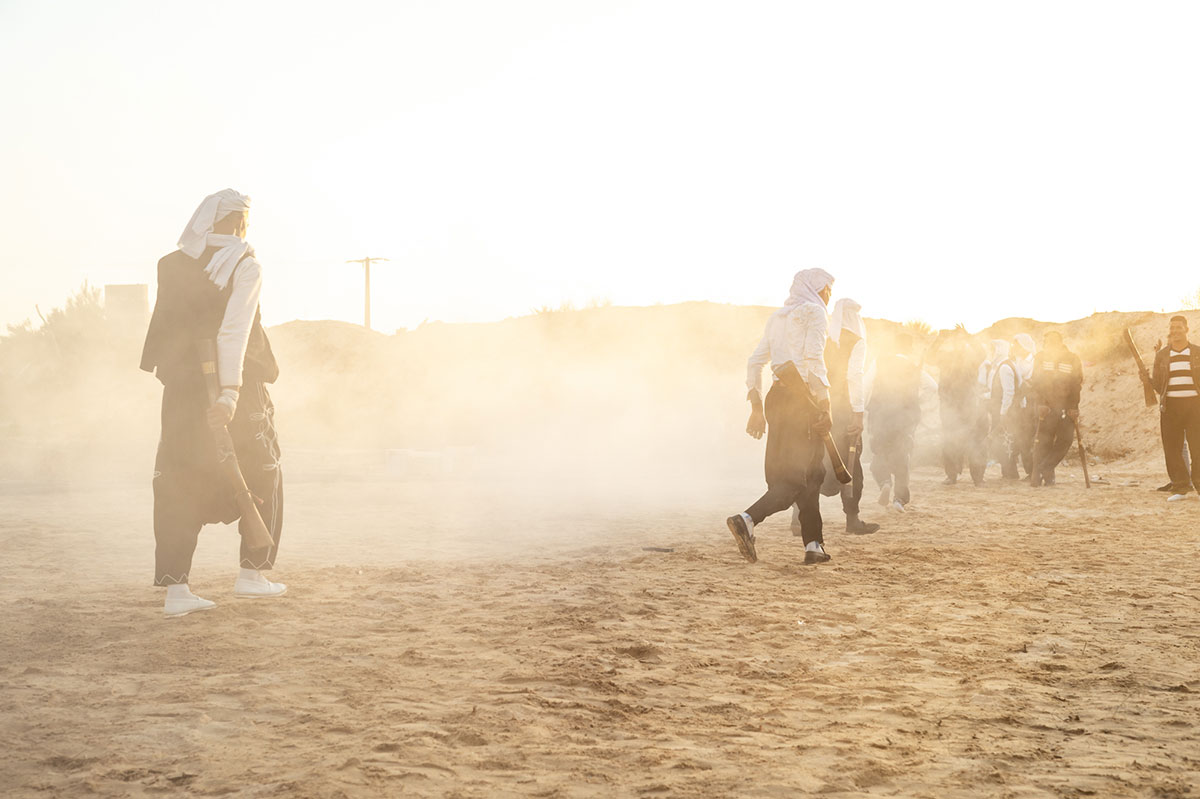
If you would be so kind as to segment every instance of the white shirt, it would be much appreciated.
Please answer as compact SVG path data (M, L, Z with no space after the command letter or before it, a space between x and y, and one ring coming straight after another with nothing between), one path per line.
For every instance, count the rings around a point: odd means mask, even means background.
M1004 361L997 367L1002 391L1000 414L1006 414L1014 401L1016 390L1019 384L1018 367L1013 361Z
M865 394L866 350L866 340L858 339L851 351L848 362L847 377L851 410L858 413L864 413L866 398Z
M1017 366L1018 374L1020 379L1018 386L1030 380L1033 376L1034 362L1034 354L1030 353L1026 357L1019 359L1014 359ZM1022 397L1021 407L1027 407L1028 401L1026 397Z
M769 318L762 338L747 363L747 388L762 394L762 369L769 363L775 371L791 361L810 387L817 400L829 399L828 379L824 358L824 352L828 329L828 319L825 308L814 303L806 303L793 308L790 312L780 309Z
M216 340L218 359L218 374L221 386L241 386L244 359L253 322L258 308L262 284L262 267L252 255L244 259L234 273L232 280L232 290Z

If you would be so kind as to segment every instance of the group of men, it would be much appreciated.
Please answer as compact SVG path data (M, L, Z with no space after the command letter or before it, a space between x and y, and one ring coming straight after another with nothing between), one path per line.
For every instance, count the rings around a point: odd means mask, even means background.
M990 454L1000 461L1003 479L1019 480L1022 465L1032 487L1055 485L1056 470L1075 438L1082 384L1082 364L1057 331L1047 332L1040 352L1029 333L993 342L989 356L961 327L939 333L920 362L914 359L912 334L896 334L890 347L867 369L866 334L859 302L841 298L827 314L835 278L820 268L797 272L787 302L769 318L762 338L748 361L747 396L752 408L747 431L755 439L767 435L765 466L767 492L748 508L726 520L744 559L757 561L754 527L776 512L792 508L792 532L804 540L806 565L829 562L825 547L819 496L840 494L849 534L875 533L880 525L863 521L859 514L864 478L861 460L864 428L869 421L873 476L880 487L879 505L903 512L911 499L909 476L915 433L920 423L922 387L936 385L941 415L942 457L946 485L955 485L965 468L976 485L982 485ZM1182 395L1181 379L1176 377L1171 430L1193 429L1200 421L1200 394ZM843 457L849 480L840 486L825 465ZM762 370L769 364L773 381L764 399L762 392ZM1171 366L1189 357L1200 363L1200 351L1172 355ZM923 370L925 359L939 371L937 383Z
M997 447L1003 478L1018 479L1021 464L1033 486L1051 485L1078 423L1082 366L1056 331L1047 333L1040 353L1027 333L994 343L987 358L962 327L939 334L925 356L940 373L936 385L913 356L913 336L901 332L867 369L866 329L858 302L841 298L827 314L835 278L821 269L806 269L795 275L787 302L769 318L763 335L748 363L749 435L766 439L766 491L749 509L726 520L744 558L756 561L754 527L773 513L792 508L792 532L804 540L806 564L826 563L820 495L840 496L849 534L872 534L880 525L861 520L863 432L869 420L873 475L880 488L879 505L903 512L910 501L909 472L923 389L935 384L941 405L943 463L948 484L956 483L965 466L976 484L983 482L990 441ZM266 388L280 373L258 311L263 271L246 239L250 198L229 188L204 199L180 237L179 248L158 263L158 293L140 365L163 382L162 431L154 472L155 585L167 587L164 615L179 616L216 607L189 590L192 557L203 524L239 521L243 541L233 595L252 598L280 597L287 586L266 579L278 552L283 516L282 476L273 405ZM1168 342L1156 355L1151 383L1160 400L1162 435L1173 502L1187 497L1200 473L1200 349L1188 343L1186 318L1172 317ZM196 342L212 342L217 359L207 376ZM265 535L251 535L246 494L255 502ZM771 367L771 387L763 396L762 371ZM229 459L237 464L235 485L229 481Z

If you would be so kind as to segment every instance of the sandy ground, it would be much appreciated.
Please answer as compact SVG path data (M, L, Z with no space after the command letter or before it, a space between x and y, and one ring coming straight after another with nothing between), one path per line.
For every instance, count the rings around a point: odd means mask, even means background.
M1109 473L1110 484L1088 490L1064 474L1055 490L1008 484L942 487L932 469L919 473L911 514L885 514L866 497L864 508L887 528L873 537L849 537L830 524L831 565L807 568L782 516L759 527L761 563L741 563L722 519L761 492L757 479L600 501L585 498L553 508L534 486L382 480L290 483L285 551L276 574L292 588L279 600L234 600L235 535L213 527L202 538L193 588L221 604L215 611L174 620L160 618L161 591L152 587L149 485L100 487L66 493L15 484L0 488L0 795L139 796L168 793L309 796L865 796L960 797L1193 796L1200 781L1200 501L1167 507L1148 470Z

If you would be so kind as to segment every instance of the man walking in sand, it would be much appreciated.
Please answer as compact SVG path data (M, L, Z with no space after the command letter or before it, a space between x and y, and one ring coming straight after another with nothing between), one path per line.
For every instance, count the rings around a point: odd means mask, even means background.
M260 502L262 518L275 544L267 548L250 548L244 536L234 594L243 597L274 597L283 594L287 586L267 580L262 572L273 568L282 528L283 499L279 449L273 421L274 407L264 385L277 379L279 370L261 322L259 302L263 271L245 237L251 198L228 188L204 199L179 239L179 249L158 261L158 295L144 346L141 369L154 372L163 385L162 428L153 481L156 570L154 585L167 587L164 614L171 617L214 608L216 604L191 593L189 586L192 559L201 527L207 523L230 523L239 518L235 493L220 471L213 431L227 426L250 493ZM201 340L216 340L220 394L215 404L209 404L196 343Z
M1168 501L1175 502L1186 499L1194 486L1200 492L1200 377L1200 348L1190 343L1187 318L1178 314L1170 319L1167 345L1156 352L1152 373L1152 383L1160 399L1160 426L1166 466L1171 482L1171 491ZM1185 450L1191 453L1190 469L1184 454Z
M864 485L864 475L861 459L865 409L864 382L866 367L866 330L861 314L861 305L851 298L841 298L836 302L831 318L825 356L831 399L832 435L852 477L851 483L844 485L837 481L832 468L827 469L821 492L826 496L840 496L846 519L846 532L857 535L872 534L879 530L879 524L865 522L860 519L860 503ZM792 530L794 536L803 536L800 505L793 505Z
M1032 453L1035 428L1035 410L1031 395L1031 389L1036 345L1032 336L1027 333L1020 333L1014 337L1011 350L1013 363L1016 367L1016 385L1011 404L1003 415L1003 423L1012 436L1013 445L1009 472L1019 477L1017 466L1018 459L1023 465L1027 477L1032 474L1033 466Z
M911 500L910 489L910 460L914 444L914 436L921 419L920 391L924 375L919 365L912 360L913 337L906 332L895 335L892 353L878 357L868 377L869 395L867 402L869 428L873 457L870 470L880 489L878 505L903 513Z
M978 376L983 357L982 350L972 340L964 328L960 325L952 330L941 331L931 346L927 358L939 369L938 388L942 443L943 465L946 476L943 485L956 485L965 463L976 487L983 484L986 465L986 449L987 421L982 403Z
M1079 357L1067 348L1059 331L1048 331L1044 337L1044 349L1035 356L1032 382L1032 391L1036 409L1036 431L1034 445L1034 466L1031 482L1032 487L1053 486L1055 482L1055 470L1071 446L1079 419L1079 406L1082 382L1082 366Z
M829 387L824 355L829 324L826 311L835 278L822 269L807 269L796 273L787 302L769 318L763 336L748 362L747 397L753 407L746 431L755 439L767 435L765 470L768 491L747 510L726 519L743 557L750 562L757 561L754 527L770 515L799 504L802 537L805 544L805 565L831 560L823 547L822 522L819 505L820 489L824 477L822 436L831 430ZM770 363L773 382L764 404L761 392L762 368Z

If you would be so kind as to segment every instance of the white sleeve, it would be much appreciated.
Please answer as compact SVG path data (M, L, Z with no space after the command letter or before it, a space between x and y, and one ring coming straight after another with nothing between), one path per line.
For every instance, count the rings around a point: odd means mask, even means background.
M866 341L860 338L853 347L849 358L847 375L850 403L852 412L862 413L865 409L865 395L864 384L866 357Z
M877 373L877 367L878 361L872 363L870 367L866 370L863 382L863 392L864 406L870 403L873 387Z
M252 326L259 303L262 284L262 272L260 264L253 257L245 259L236 269L231 293L217 337L218 375L222 386L241 386L244 359Z
M747 363L747 389L751 391L757 391L760 397L763 396L762 389L762 370L770 361L769 334L765 332Z
M1007 369L1002 366L999 372L1002 391L1001 407L1000 410L1001 414L1007 413L1014 399L1016 387L1015 374L1015 366L1010 363Z
M977 373L977 382L981 388L984 399L990 398L992 370L992 365L990 361L986 361L979 366Z
M807 381L817 400L827 400L829 396L829 385L824 355L828 330L828 320L824 310L812 302L799 306L788 315L788 341L793 363L799 372Z

